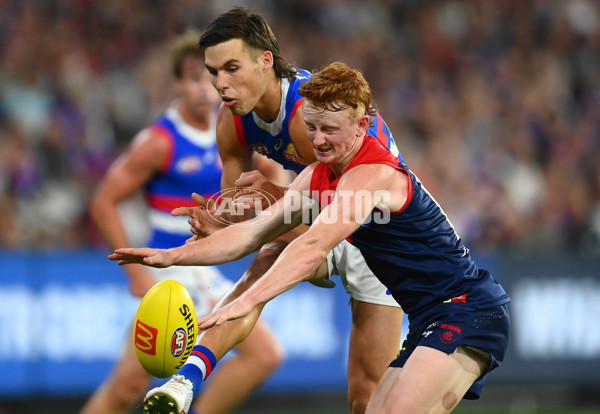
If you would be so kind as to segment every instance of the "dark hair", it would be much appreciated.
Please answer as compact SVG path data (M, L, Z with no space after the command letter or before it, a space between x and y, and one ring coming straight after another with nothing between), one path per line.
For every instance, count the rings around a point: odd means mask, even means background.
M248 47L251 51L271 51L274 61L273 67L276 77L292 79L296 76L296 70L282 57L277 40L266 20L259 13L254 13L243 7L235 6L228 11L220 15L211 22L204 33L200 36L199 46L202 51L209 47L214 46L232 39L241 39Z
M178 37L173 42L171 52L171 62L173 74L176 78L180 79L183 73L183 69L182 68L184 60L189 56L197 57L203 60L203 55L198 47L197 40L201 33L195 29L190 29Z

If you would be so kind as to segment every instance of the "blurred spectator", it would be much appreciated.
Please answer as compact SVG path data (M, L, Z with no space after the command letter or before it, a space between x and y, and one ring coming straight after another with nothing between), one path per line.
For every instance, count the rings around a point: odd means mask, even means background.
M266 14L289 60L302 67L319 68L336 59L362 69L406 159L445 209L468 244L479 250L530 252L536 250L572 250L600 256L600 98L600 4L591 0L507 0L488 2L461 0L408 0L248 1L242 4ZM135 131L152 120L171 98L167 74L159 70L168 42L190 25L202 27L226 6L218 1L117 0L41 2L27 0L0 2L0 247L76 247L100 244L87 217L85 207L98 180Z

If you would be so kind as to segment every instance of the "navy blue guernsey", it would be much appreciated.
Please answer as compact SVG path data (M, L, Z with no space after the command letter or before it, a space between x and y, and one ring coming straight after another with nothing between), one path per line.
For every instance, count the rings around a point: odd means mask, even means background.
M385 164L405 173L409 179L409 196L403 208L386 216L382 211L374 210L366 221L347 240L359 248L369 268L388 289L412 321L432 306L445 302L462 302L476 309L486 309L509 301L508 295L486 270L478 269L468 250L462 243L448 218L439 205L418 179L401 160L383 147L380 142L367 136L360 150L345 171L361 164ZM313 173L311 181L311 194L317 191L323 204L322 194L326 191L335 191L339 178L335 179L329 166L320 163Z
M296 76L291 82L285 78L281 79L282 96L280 108L277 119L269 123L262 120L253 111L243 116L234 116L235 125L237 138L244 147L249 147L254 151L273 159L285 168L298 173L309 164L301 158L294 145L290 136L289 125L301 104L303 99L298 90L302 84L311 78L311 73L303 69L296 68ZM395 155L400 156L392 135L383 118L378 113L372 117L368 133L378 139L390 151Z

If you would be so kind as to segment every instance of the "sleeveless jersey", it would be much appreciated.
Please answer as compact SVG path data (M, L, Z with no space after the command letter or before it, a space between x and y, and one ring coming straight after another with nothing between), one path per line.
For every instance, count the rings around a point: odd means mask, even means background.
M289 131L289 125L302 101L303 97L298 92L299 87L311 78L311 74L307 70L296 68L297 75L291 82L285 78L281 79L282 96L280 108L277 119L270 123L265 122L253 112L240 117L234 116L237 138L244 147L250 147L255 151L276 161L286 169L292 170L298 173L309 164L301 158L292 142ZM381 116L377 114L371 118L369 134L378 138L387 149L399 156L392 134Z
M386 217L383 211L375 209L361 227L348 237L349 242L359 248L368 266L388 289L412 321L432 306L445 302L463 302L477 309L489 308L509 301L508 295L487 271L477 268L468 250L463 244L443 210L418 179L401 160L383 147L380 142L367 136L361 148L346 170L362 164L384 164L404 172L409 179L408 200L400 210L392 212ZM311 194L318 194L322 209L329 203L340 179L335 177L327 164L319 164L313 172L310 186Z
M187 217L174 217L169 213L175 208L185 206L194 206L198 205L191 199L191 193L196 192L207 198L214 197L220 190L220 183L222 172L222 165L218 153L216 142L216 112L211 127L206 131L199 130L191 126L184 121L175 107L172 107L150 127L169 141L170 148L169 153L162 168L147 184L145 188L145 198L150 210L149 215L152 234L148 246L155 248L168 248L181 245L191 236Z

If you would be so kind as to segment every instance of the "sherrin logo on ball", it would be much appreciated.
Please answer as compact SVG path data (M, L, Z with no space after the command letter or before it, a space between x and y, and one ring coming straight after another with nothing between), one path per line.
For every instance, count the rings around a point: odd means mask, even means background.
M133 331L135 351L142 366L152 375L159 378L166 378L176 373L183 365L189 356L195 343L197 334L197 321L193 302L186 288L180 283L174 280L165 280L158 283L150 289L142 299L137 312Z

